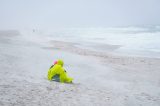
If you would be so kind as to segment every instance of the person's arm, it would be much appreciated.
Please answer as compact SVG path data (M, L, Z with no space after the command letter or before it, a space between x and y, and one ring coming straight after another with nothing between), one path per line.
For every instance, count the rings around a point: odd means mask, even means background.
M51 80L51 69L49 69L48 72L48 80Z
M71 83L73 79L73 78L68 77L68 76L64 69L62 68L60 76L60 82L64 82Z
M48 80L52 80L52 78L55 74L55 70L54 72L53 69L54 71L53 66L50 70L49 68L48 75Z

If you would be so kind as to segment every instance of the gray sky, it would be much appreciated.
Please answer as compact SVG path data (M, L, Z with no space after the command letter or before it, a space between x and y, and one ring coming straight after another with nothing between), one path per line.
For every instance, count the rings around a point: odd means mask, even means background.
M0 28L9 28L32 27L39 28L60 27L105 27L118 26L147 25L160 25L160 0L0 0Z

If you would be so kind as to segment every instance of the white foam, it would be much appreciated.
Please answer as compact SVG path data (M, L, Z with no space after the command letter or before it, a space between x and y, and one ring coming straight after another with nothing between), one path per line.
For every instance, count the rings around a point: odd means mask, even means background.
M129 27L111 28L76 28L64 29L52 32L49 32L51 33L47 35L48 39L58 40L72 42L77 42L83 45L90 45L94 43L102 45L103 44L116 45L120 45L121 47L115 52L128 53L128 51L131 51L130 54L134 55L134 54L144 56L144 55L149 56L145 54L147 54L151 55L155 53L160 53L160 28L157 26L153 27L153 26L151 27ZM157 56L160 57L160 55Z

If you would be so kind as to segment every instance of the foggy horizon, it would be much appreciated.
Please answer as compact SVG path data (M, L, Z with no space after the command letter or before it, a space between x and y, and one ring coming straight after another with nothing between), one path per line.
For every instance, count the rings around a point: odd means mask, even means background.
M140 0L142 1L134 0L66 0L68 1L62 0L61 1L55 0L16 0L12 1L8 0L0 0L0 29L23 28L27 27L28 28L42 28L67 27L104 27L137 26L160 25L160 13L159 15L160 7L160 1L158 0Z

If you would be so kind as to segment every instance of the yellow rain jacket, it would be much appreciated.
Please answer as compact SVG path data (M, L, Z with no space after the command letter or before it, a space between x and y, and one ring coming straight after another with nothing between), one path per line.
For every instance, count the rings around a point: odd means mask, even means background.
M60 79L60 82L64 82L71 83L73 79L73 78L68 77L67 73L66 72L63 67L63 61L62 60L58 60L57 63L58 64L56 64L51 68L49 69L48 74L48 80L52 80L52 79L55 75L59 75Z

